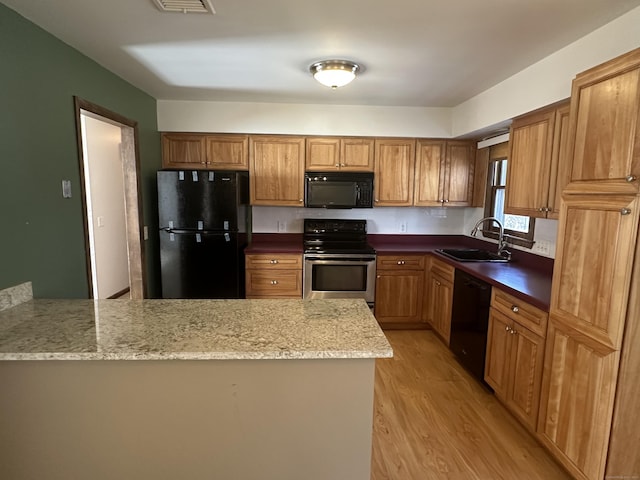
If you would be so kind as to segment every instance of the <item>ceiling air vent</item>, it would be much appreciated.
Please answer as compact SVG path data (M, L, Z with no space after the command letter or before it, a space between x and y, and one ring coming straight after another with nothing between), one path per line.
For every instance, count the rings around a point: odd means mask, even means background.
M210 1L211 0L153 0L154 4L162 11L168 12L189 13L208 13L215 14L215 11Z

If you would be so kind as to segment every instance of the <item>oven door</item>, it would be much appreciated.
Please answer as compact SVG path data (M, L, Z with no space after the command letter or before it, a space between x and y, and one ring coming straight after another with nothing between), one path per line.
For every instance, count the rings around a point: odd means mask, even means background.
M374 301L376 270L376 255L348 254L333 255L329 254L305 254L304 265L303 299L331 298L362 298L372 305Z

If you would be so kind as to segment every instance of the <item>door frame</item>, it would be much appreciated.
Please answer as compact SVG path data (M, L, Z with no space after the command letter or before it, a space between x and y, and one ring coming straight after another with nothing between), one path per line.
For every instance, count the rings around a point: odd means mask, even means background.
M89 292L89 298L93 298L93 287L89 233L87 205L87 193L85 185L85 164L82 132L81 115L84 114L112 124L122 129L122 146L125 200L125 214L127 237L129 272L130 299L146 299L147 283L145 268L145 253L143 237L144 225L140 183L139 147L137 122L79 97L74 96L77 144L78 146L82 201L87 277Z

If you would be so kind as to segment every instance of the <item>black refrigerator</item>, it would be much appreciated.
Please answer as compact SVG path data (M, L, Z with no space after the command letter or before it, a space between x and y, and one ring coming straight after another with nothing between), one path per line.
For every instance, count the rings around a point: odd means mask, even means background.
M216 299L244 297L244 259L243 250L247 243L251 224L248 194L248 173L232 171L157 171L160 238L161 281L163 298L201 298Z

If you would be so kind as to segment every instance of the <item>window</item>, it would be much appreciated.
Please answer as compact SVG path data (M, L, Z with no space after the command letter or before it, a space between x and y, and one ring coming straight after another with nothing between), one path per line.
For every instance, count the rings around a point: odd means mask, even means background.
M488 174L487 197L485 203L485 216L491 216L495 217L503 224L508 243L523 246L529 248L533 246L534 227L535 221L532 217L508 214L504 214L505 194L505 190L507 175L507 158L500 158L498 159L491 159L488 166ZM499 230L498 226L492 222L487 222L482 228L484 229L483 236L491 238L497 239Z

